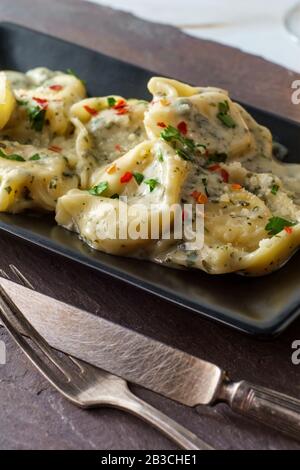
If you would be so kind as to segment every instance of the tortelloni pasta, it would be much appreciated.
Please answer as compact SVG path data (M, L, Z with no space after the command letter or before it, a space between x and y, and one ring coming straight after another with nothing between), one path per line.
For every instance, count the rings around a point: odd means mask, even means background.
M99 170L101 174L101 166L113 161L130 150L138 144L146 140L147 138L143 123L145 111L148 105L147 101L131 99L127 100L119 96L106 96L108 97L88 98L73 105L71 109L71 119L78 133L78 154L80 157L80 165L87 169L83 185L85 187L90 175L94 172L94 180Z
M48 211L54 211L59 197L69 190L78 186L78 178L69 167L66 159L56 153L47 149L40 149L38 154L35 147L6 141L0 141L0 211L15 213L23 212L26 209L38 209Z
M272 134L252 118L246 110L230 99L226 91L210 87L194 87L174 80L161 77L153 77L147 85L154 98L150 102L113 95L87 98L83 82L72 74L38 68L24 74L9 72L0 75L0 82L3 98L0 104L0 210L15 213L28 209L55 211L57 224L77 233L82 240L93 248L107 253L148 259L172 267L198 268L212 274L235 272L251 275L260 275L279 269L300 245L300 165L280 163L273 155ZM189 221L195 235L197 228L196 207L205 207L201 215L204 229L202 246L195 245L184 230L176 237L176 223ZM195 210L187 213L187 207Z
M139 256L143 256L156 241L151 238L151 233L160 236L162 232L162 219L164 212L168 212L169 207L180 202L181 188L187 172L188 164L179 157L169 146L162 141L144 141L126 154L103 168L94 175L94 186L88 191L73 190L58 200L56 219L59 224L78 233L92 247L109 253L120 254L134 253L138 255L137 250L145 249Z
M16 102L14 95L11 88L11 85L4 72L0 72L0 130L6 125L12 114L15 106Z
M5 128L5 135L15 139L23 143L29 143L38 144L42 142L45 146L56 137L65 136L72 128L69 117L69 109L76 102L86 96L86 92L85 87L81 80L71 73L54 72L42 67L31 70L25 74L6 70L5 74L7 78L11 83L17 103L15 110Z

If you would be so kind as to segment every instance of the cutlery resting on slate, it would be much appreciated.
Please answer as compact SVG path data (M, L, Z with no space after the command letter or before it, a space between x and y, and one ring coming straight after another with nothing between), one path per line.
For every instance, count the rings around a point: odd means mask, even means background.
M173 348L92 314L39 293L5 279L0 279L1 284L19 308L52 346L107 371L192 408L201 405L213 405L219 402L225 402L232 410L262 423L300 440L300 400L245 381L235 382L231 381L224 370L211 363Z

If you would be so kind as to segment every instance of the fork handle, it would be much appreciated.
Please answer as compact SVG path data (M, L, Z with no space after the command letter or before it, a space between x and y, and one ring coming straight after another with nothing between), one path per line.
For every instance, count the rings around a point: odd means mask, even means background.
M181 448L187 450L212 450L214 449L199 438L193 433L164 414L136 396L128 389L118 399L114 404L114 406L125 411L127 411L140 418L160 431L164 434Z
M227 399L225 399L230 405L233 410L250 418L256 419L264 424L284 433L295 439L300 440L300 400L275 391L270 389L255 385L245 381L235 383L227 383Z

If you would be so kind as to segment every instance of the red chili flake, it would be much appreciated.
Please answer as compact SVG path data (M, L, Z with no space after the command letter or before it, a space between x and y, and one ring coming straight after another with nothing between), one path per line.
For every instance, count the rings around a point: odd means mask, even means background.
M86 111L93 116L95 116L99 113L98 112L96 109L92 108L87 105L85 105L83 106Z
M187 126L186 122L182 121L177 125L177 129L184 135L188 134L187 133Z
M195 190L191 195L195 200L196 202L200 204L204 204L208 202L208 199L206 195L202 193Z
M223 182L228 183L229 178L229 174L226 170L222 169L221 171L221 175Z
M58 84L54 85L49 86L50 89L55 91L59 91L63 89L63 86Z
M121 146L118 144L115 145L115 150L119 151L120 153L122 151Z
M197 201L198 198L200 194L201 193L195 190L191 193L191 196Z
M125 183L129 182L132 178L133 176L132 172L126 172L121 176L120 181L121 183Z
M36 97L33 97L33 100L37 102L43 109L47 109L48 105L48 101L49 100Z
M128 108L124 107L124 108L117 109L116 114L119 115L127 114L128 112Z
M209 165L208 170L212 172L220 170L221 168L219 164L215 164L210 166Z
M208 198L205 194L201 193L200 193L196 201L197 203L202 204L206 204L208 202Z
M121 100L118 100L116 104L113 107L113 109L119 109L123 108L127 106L127 102L123 99L119 99Z
M242 189L242 186L241 185L237 183L233 183L232 185L231 183L231 189L233 190L237 190Z
M48 150L59 153L62 151L62 148L58 146L54 145L53 145L49 147L48 146Z
M287 227L284 227L284 230L289 234L291 234L293 232L293 228L289 226L285 226Z
M162 128L166 128L168 126L163 122L157 122L157 126Z
M112 107L116 112L117 115L122 115L127 113L128 111L128 106L127 102L123 99L119 99L116 104Z

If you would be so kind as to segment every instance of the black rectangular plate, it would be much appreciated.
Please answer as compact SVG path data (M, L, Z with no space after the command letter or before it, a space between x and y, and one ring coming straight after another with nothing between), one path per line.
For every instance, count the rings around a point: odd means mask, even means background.
M267 336L276 334L283 330L300 312L300 272L299 267L300 253L296 254L282 269L268 276L257 278L248 278L236 275L211 276L201 271L189 271L170 269L147 262L113 256L92 250L81 242L75 235L56 225L53 216L33 217L18 215L0 214L0 229L53 252L125 281L186 308L248 333ZM146 87L147 81L154 73L65 41L9 23L0 23L0 68L24 71L39 66L43 66L56 70L74 69L87 82L89 94L95 96L107 95L116 93L128 97L149 98ZM259 122L269 127L277 140L288 147L289 151L288 161L300 162L300 125L296 123L247 105L244 105Z

